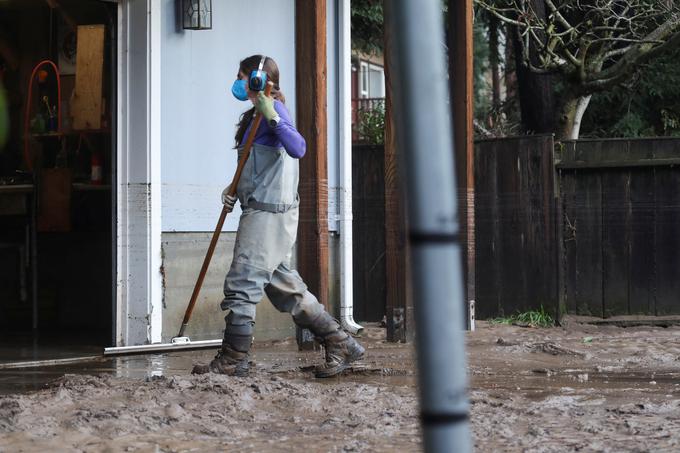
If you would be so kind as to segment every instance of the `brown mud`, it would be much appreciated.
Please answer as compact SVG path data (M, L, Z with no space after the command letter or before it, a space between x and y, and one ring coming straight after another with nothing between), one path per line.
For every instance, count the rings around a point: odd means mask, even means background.
M297 352L293 341L256 343L253 359L257 366L248 378L188 374L192 364L210 359L214 351L187 352L104 360L80 366L0 372L0 429L0 452L21 451L229 451L262 452L298 451L315 452L407 452L420 450L415 365L410 345L385 343L383 329L369 328L362 341L367 347L367 359L338 378L315 380L309 368L321 358L319 352ZM477 332L467 334L472 433L476 451L515 451L538 452L569 451L680 451L680 328L594 326L574 324L566 328L537 329L479 323ZM25 379L33 385L7 387L18 379Z

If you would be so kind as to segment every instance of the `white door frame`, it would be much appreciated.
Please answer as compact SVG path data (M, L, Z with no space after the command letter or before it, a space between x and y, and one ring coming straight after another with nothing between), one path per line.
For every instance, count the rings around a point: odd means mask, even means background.
M128 346L161 342L163 296L161 246L161 85L160 45L161 41L161 0L120 0L118 8L118 55L117 162L116 195L117 201L116 242L116 346Z

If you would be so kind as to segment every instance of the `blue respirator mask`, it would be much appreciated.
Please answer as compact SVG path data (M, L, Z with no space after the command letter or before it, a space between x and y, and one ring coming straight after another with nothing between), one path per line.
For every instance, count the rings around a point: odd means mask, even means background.
M247 82L243 79L236 79L233 84L231 90L232 93L235 98L241 101L247 101L248 97L246 87Z
M251 72L248 81L241 79L235 80L232 86L232 93L236 99L243 101L249 100L248 99L246 86L252 91L262 91L265 89L267 80L267 75L266 71L262 71L266 58L263 54L259 63L257 70Z

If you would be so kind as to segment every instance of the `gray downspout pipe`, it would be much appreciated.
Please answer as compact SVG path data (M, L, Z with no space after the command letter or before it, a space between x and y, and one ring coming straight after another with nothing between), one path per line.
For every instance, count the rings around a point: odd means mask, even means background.
M444 49L443 14L440 0L384 2L392 46L390 53L394 66L394 110L400 166L407 190L407 205L416 330L416 344L421 415L425 452L465 453L471 450L468 416L467 380L463 331L465 323L461 252L457 211L453 143L451 127L447 74Z

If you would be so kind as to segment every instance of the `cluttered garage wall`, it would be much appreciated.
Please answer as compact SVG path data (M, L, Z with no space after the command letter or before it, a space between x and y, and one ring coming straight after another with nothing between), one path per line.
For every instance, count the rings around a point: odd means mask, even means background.
M34 0L7 0L0 3L0 80L6 90L8 102L9 136L6 145L0 148L0 276L0 325L6 332L39 334L56 341L77 336L71 343L102 345L111 342L113 297L111 174L114 151L111 125L115 122L113 80L115 58L116 8L110 3L76 0L49 2Z

